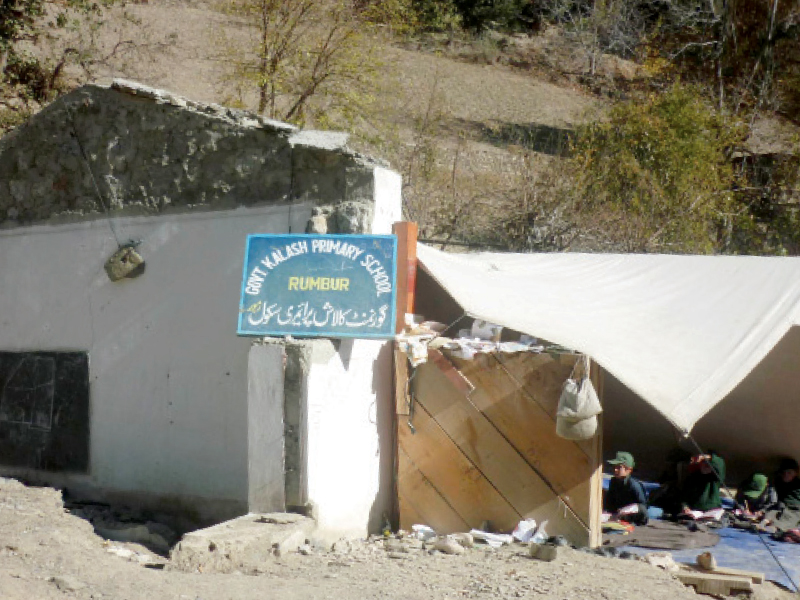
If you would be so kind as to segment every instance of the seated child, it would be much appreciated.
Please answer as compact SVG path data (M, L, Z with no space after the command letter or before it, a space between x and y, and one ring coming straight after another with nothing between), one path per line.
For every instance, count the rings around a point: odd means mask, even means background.
M765 517L775 528L779 534L795 529L800 528L800 479L798 475L800 469L796 460L790 458L786 458L781 460L776 479L774 485L778 502L772 510L767 511Z
M700 511L704 512L722 507L720 492L725 476L725 464L723 459L715 453L697 455L691 458L688 470L688 474L684 482L681 497L680 514L689 514L693 511Z
M614 465L614 475L609 483L609 487L604 498L604 511L611 513L611 520L623 520L635 525L644 525L648 522L647 507L647 498L644 488L639 480L631 476L635 464L633 456L627 452L617 452L616 458L608 461L609 464Z
M777 495L774 488L769 485L767 476L761 473L755 473L742 483L739 487L736 497L737 508L741 511L741 515L747 519L758 520L764 516L765 511L777 502Z

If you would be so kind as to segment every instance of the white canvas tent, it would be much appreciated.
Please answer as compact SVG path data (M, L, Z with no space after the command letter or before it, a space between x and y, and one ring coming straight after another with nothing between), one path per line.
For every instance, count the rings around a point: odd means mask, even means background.
M795 428L800 418L800 336L787 335L800 321L800 258L720 256L548 254L448 254L420 244L417 252L422 268L470 315L589 354L618 384L617 396L633 392L683 432L690 432L710 410L725 417L711 428L706 426L711 416L697 426L721 440L720 428L728 428L727 437L746 437L747 443L762 448L752 451L765 459L769 453L800 454ZM735 409L714 408L728 396L740 398ZM769 354L773 358L770 368L755 369ZM731 423L737 419L750 420L731 431ZM787 439L763 440L782 435Z

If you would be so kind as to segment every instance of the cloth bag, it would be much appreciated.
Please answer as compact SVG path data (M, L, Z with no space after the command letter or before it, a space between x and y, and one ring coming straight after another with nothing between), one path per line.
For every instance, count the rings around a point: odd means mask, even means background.
M584 355L583 360L577 362L570 376L564 384L556 413L556 434L563 438L573 440L584 440L593 437L596 433L598 424L597 415L602 412L602 407L589 376L589 357ZM581 379L575 377L575 373L581 361L583 366Z

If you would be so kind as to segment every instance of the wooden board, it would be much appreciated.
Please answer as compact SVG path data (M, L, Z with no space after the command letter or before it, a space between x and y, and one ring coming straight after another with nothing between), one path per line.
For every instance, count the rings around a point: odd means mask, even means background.
M555 421L538 402L533 401L491 358L484 355L461 369L466 377L477 387L470 396L470 400L520 453L525 459L553 488L585 523L589 523L591 517L590 500L592 493L591 477L596 469L596 458L575 442L561 438L555 432ZM564 380L568 377L572 369L572 365L562 365ZM531 355L534 359L541 360L542 355Z
M433 528L438 532L446 533L464 531L468 531L470 527L447 502L426 478L419 471L402 448L398 453L398 471L400 479L403 483L399 494L400 512L400 528L410 532L413 524L424 524Z
M747 577L741 577L711 573L703 573L683 570L674 573L679 580L686 585L693 585L698 593L725 596L731 595L732 591L752 591L752 580Z
M554 535L564 535L572 540L588 540L588 524L581 521L568 506L558 498L551 488L533 469L518 452L471 402L465 401L464 388L461 384L454 385L452 379L438 361L430 360L438 368L420 368L417 372L415 385L418 390L417 400L465 455L494 487L523 518L534 518L539 522L548 520L548 531ZM431 350L431 356L439 353Z
M711 571L707 571L696 565L684 565L683 567L696 572L748 578L754 583L759 584L763 584L765 580L765 574L761 572L757 572L731 568L719 567L716 568Z
M403 386L401 366L396 365L396 397L398 460L398 490L401 526L406 529L420 520L443 534L481 526L487 519L497 531L510 532L522 517L532 517L539 521L547 519L549 533L566 535L573 543L596 545L601 540L600 511L602 501L601 436L577 443L555 435L555 411L563 382L570 374L577 359L576 355L478 355L474 361L461 361L438 351L430 351L428 362L408 371L414 398L410 416ZM602 382L597 372L591 374L600 394Z
M392 230L397 237L397 266L396 273L397 277L396 288L396 333L402 332L404 327L404 318L406 313L414 313L416 289L417 257L417 247L418 227L416 223L410 222L398 222L393 224Z
M398 424L399 447L405 452L416 467L447 502L462 518L470 528L480 528L484 521L490 521L493 527L501 531L511 531L522 517L464 455L423 407L419 405L414 410L413 424L417 433L412 433L408 425ZM407 495L401 486L400 494Z

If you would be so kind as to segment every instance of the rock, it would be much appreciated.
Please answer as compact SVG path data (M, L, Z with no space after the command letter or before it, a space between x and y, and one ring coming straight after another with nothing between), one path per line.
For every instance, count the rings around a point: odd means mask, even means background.
M387 552L391 552L408 553L408 547L403 541L395 539L386 539L384 542L384 547Z
M562 547L570 545L568 540L562 536L552 536L548 538L547 543L553 545Z
M331 549L333 553L340 554L347 554L352 551L352 547L351 543L347 540L342 539L338 541L333 544Z
M608 558L614 558L618 556L618 552L616 548L612 547L599 547L592 550L594 554Z
M474 540L473 536L469 533L454 533L449 536L458 543L465 548L472 548L474 545Z
M211 527L186 534L178 545L172 549L168 569L189 572L200 571L204 573L230 573L236 570L247 572L262 568L266 561L285 555L307 545L306 541L317 525L314 520L299 514L249 514Z
M110 280L115 282L127 277L133 277L143 272L144 266L144 259L133 247L125 246L117 250L107 261L104 266Z
M392 559L406 559L410 558L407 553L399 552L389 552L388 551L387 556Z
M559 546L547 543L545 544L541 544L531 543L529 547L529 553L532 558L548 562L552 562L558 557L559 551Z
M307 223L306 228L306 233L321 234L326 234L328 230L327 218L323 215L315 215L310 218Z
M421 540L416 539L412 537L403 538L403 542L409 550L420 550L424 549L425 543Z
M115 555L121 558L130 559L134 557L136 553L129 549L116 546L111 546L105 550L110 553Z
M57 588L63 592L76 592L86 587L86 584L68 575L56 576L50 578L49 581L53 583Z
M678 571L679 567L670 553L666 552L660 553L649 553L644 556L644 561L651 565L665 570L671 572Z
M308 556L312 554L313 554L313 550L309 544L304 544L298 547L298 552L303 555Z
M696 561L699 566L703 569L707 571L714 571L717 567L717 563L715 558L711 552L705 552L700 554L696 557Z
M460 555L464 553L465 549L463 546L450 536L445 536L436 540L433 546L433 549L451 555Z

